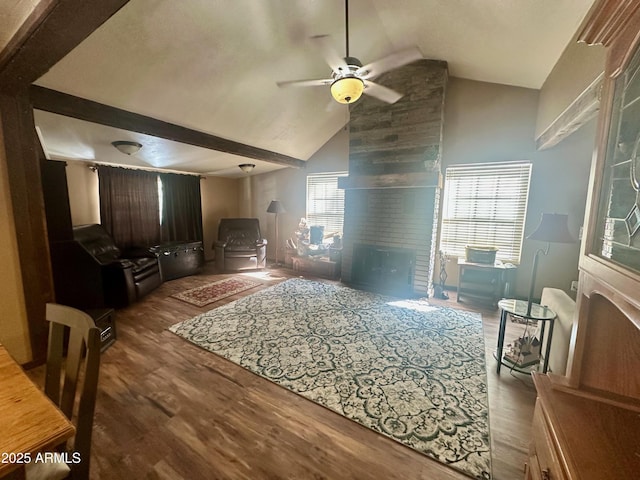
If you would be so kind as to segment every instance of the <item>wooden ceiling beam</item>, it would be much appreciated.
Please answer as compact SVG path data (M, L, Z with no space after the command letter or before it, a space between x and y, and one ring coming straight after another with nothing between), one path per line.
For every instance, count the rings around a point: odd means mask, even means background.
M56 63L80 43L128 2L128 0L43 0L24 23L17 35L0 56L0 91L13 95L42 76ZM24 41L15 41L21 35Z
M46 360L47 323L45 319L45 302L53 300L53 292L43 195L40 186L41 182L39 160L36 149L33 114L28 93L29 86L126 4L128 0L40 0L0 54L0 136L4 139L0 144L0 161L4 161L8 179L20 268L25 312L33 363L37 364ZM13 322L23 322L19 317Z
M35 109L41 110L103 125L153 136L169 140L254 159L290 167L300 168L306 165L305 161L275 152L244 144L149 117L39 86L32 85L30 95Z

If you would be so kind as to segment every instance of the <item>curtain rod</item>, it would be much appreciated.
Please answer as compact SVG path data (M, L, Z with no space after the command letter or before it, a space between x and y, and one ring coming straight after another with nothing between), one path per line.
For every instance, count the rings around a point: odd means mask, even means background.
M87 165L91 171L96 172L100 165L126 169L148 171L162 173L168 173L186 175L193 176L197 176L202 179L206 178L205 176L198 174L189 172L185 172L174 170L170 170L148 167L141 167L124 165L105 162L94 162Z

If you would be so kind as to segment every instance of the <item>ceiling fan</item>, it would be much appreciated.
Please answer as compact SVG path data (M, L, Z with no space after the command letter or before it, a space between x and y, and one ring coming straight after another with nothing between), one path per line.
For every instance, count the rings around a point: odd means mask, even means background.
M332 70L331 78L323 79L288 81L277 82L278 87L293 87L330 86L332 96L339 103L348 104L357 101L363 93L391 104L399 100L404 95L370 80L383 73L423 58L422 52L416 47L410 48L399 51L363 66L359 59L349 55L349 29L348 0L345 0L345 22L346 54L343 58L336 52L331 43L329 35L320 35L311 37L311 40L322 54Z

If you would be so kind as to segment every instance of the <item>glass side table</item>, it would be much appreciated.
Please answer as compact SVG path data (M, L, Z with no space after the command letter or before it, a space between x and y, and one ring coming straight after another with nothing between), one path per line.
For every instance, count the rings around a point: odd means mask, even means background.
M541 321L540 338L540 346L544 345L545 328L546 322L549 322L549 329L546 350L544 356L543 369L543 373L547 373L550 350L556 313L547 307L533 303L528 313L528 302L523 300L509 299L503 299L498 302L498 306L501 312L499 327L496 355L497 363L497 372L499 375L502 365L513 367L511 363L504 363L503 355L504 340L508 314L527 320ZM523 371L516 367L514 369L518 371Z

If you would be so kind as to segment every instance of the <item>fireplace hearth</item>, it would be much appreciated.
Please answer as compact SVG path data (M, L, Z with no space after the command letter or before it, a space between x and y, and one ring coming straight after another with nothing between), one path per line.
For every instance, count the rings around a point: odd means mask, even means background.
M417 188L349 189L345 191L345 219L342 258L342 279L345 283L358 287L396 295L404 294L425 296L431 294L435 244L435 226L437 222L438 188L434 185ZM400 268L400 263L403 256L409 266ZM375 280L366 276L378 277Z
M370 245L356 244L354 248L352 267L352 282L353 286L367 290L399 296L413 296L413 284L416 255L415 250L400 248L382 247Z

